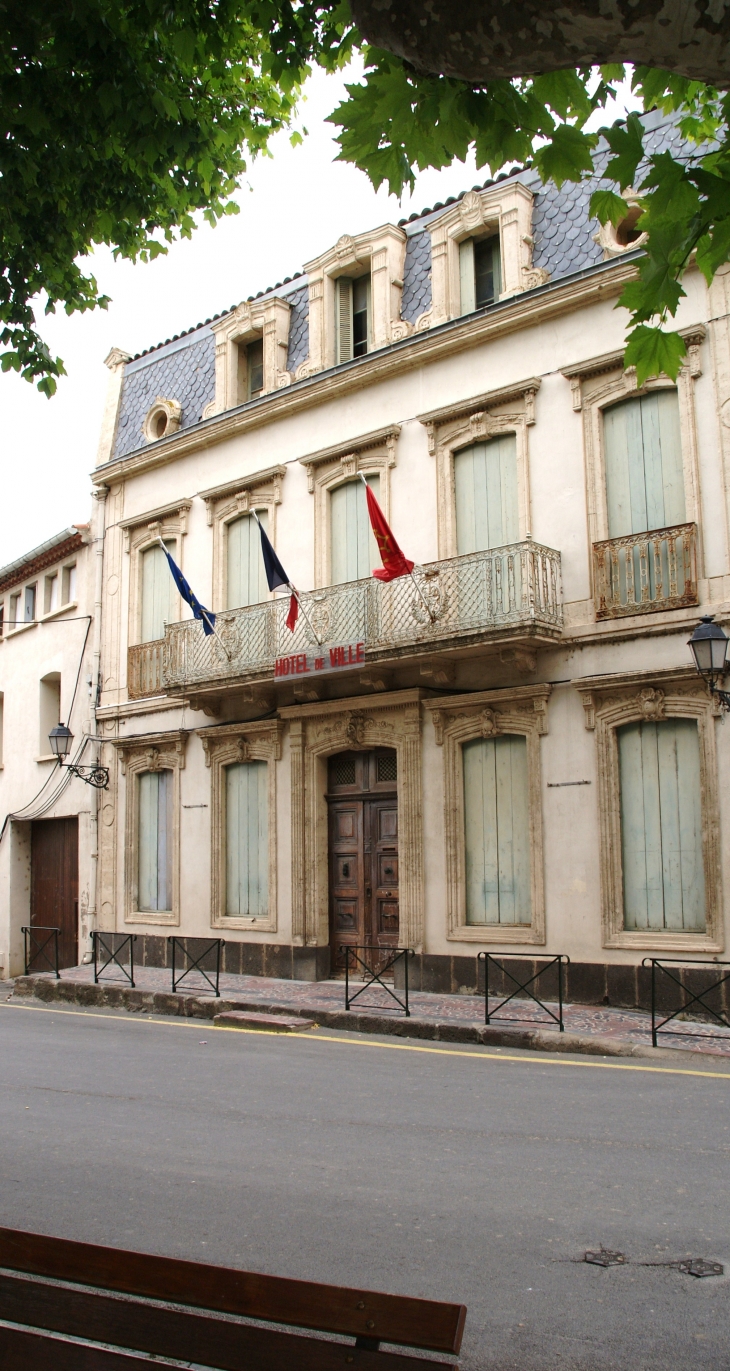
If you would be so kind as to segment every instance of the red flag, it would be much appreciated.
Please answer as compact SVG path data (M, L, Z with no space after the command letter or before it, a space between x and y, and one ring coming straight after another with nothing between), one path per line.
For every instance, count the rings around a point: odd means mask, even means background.
M299 604L296 595L292 593L290 600L289 612L286 621L286 625L293 634L299 613Z
M411 573L414 563L406 558L397 543L387 523L380 507L369 485L366 485L368 511L371 524L383 564L382 568L373 570L373 576L382 581L389 581Z

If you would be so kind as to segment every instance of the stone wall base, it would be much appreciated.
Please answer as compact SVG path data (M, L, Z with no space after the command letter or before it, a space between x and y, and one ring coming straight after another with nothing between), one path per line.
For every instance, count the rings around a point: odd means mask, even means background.
M312 981L325 979L329 976L330 954L329 947L310 947L226 940L222 951L221 970L233 974L264 976L273 978ZM165 935L138 935L134 948L135 963L140 966L167 967L171 966L171 950Z

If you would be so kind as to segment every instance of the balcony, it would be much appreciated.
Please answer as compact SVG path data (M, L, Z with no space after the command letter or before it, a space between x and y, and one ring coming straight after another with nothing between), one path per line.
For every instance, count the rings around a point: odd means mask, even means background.
M409 576L386 584L370 578L314 591L303 600L311 625L300 615L294 635L286 628L288 598L218 613L216 626L219 637L205 637L201 625L192 619L166 626L161 687L166 691L199 690L229 682L271 681L289 672L283 665L296 658L316 666L321 643L320 664L359 667L377 662L399 662L440 651L467 648L494 640L556 641L563 629L559 553L530 541L434 563L415 569L416 586ZM335 647L347 646L345 655L339 655Z
M138 699L163 694L162 671L164 639L160 639L128 647L127 666L128 695L130 699Z
M596 617L600 620L680 608L698 604L696 559L697 527L693 522L668 528L624 536L597 543L593 545L594 587Z

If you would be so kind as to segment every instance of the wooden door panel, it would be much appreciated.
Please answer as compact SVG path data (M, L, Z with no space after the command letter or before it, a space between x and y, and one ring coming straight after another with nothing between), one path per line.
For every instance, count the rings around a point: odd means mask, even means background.
M398 831L397 799L375 799L367 802L366 839L366 861L369 849L370 873L372 877L370 928L370 941L382 948L397 946L399 934L398 853L397 845Z
M341 970L344 965L343 946L366 945L385 948L398 945L399 925L398 879L398 817L394 783L397 776L395 752L379 750L371 753L340 754L330 759L328 796L329 812L329 862L331 953L333 971Z
M333 970L344 968L344 947L364 942L364 893L363 878L362 803L358 798L332 801L329 806L329 865L331 952Z
M31 882L30 925L59 928L59 968L71 967L77 965L78 881L78 818L70 817L61 819L33 821L31 829ZM48 969L45 963L34 969Z

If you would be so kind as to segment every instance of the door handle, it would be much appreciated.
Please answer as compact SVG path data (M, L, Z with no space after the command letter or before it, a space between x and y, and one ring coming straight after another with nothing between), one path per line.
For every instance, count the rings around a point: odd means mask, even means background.
M369 885L366 888L366 896L369 897L372 895L372 889Z

